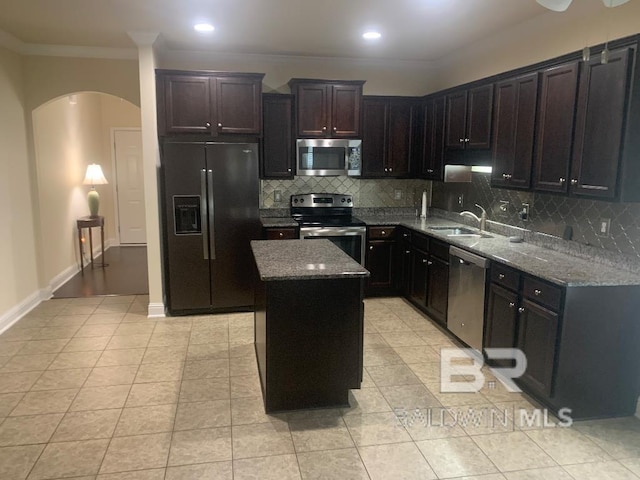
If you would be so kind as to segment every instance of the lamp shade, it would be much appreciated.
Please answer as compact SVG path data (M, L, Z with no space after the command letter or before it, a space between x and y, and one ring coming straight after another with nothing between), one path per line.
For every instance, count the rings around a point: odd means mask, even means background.
M108 183L105 177L99 164L91 164L87 166L86 174L83 183L85 185L103 185Z

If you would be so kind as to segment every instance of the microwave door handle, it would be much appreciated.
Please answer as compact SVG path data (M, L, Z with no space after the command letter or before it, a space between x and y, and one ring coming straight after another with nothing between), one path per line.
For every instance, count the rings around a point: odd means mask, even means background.
M208 221L207 223L208 216L207 212L208 208L208 200L206 178L206 170L201 168L201 179L200 214L201 228L203 247L203 255L205 260L209 260L209 238Z
M214 260L216 259L215 246L215 221L214 198L213 177L213 173L211 169L207 170L208 197L207 201L208 205L209 230L209 237L210 259Z

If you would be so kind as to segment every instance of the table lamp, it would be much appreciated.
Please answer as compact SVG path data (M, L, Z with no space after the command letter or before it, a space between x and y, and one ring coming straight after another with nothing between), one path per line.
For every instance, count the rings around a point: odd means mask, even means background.
M88 194L87 198L91 217L97 217L99 208L99 194L95 189L95 185L103 185L108 183L99 164L89 164L86 173L83 183L85 185L91 185L92 187Z

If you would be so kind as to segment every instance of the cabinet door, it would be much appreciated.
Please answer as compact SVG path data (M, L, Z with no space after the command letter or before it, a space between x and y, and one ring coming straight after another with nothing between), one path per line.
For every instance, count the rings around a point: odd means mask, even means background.
M379 177L386 176L387 131L388 119L388 103L385 99L369 98L363 98L363 126L362 149L362 176L369 177Z
M261 131L261 80L242 77L219 77L215 79L217 133L222 134L260 135Z
M493 84L490 84L469 90L468 95L466 129L467 133L465 139L465 148L475 150L487 150L491 148L491 131L493 100Z
M448 263L432 255L431 255L427 263L428 267L427 278L427 308L432 317L446 327L448 300L449 268Z
M558 315L524 298L521 304L519 320L518 346L527 357L527 368L520 381L536 392L545 396L551 396L552 392L558 323Z
M276 95L268 94L263 96L263 135L261 165L262 178L292 178L294 174L293 168L292 141L291 137L292 99L290 95Z
M410 241L410 234L406 231L401 231L397 244L396 253L396 264L398 268L396 271L396 289L401 295L406 296L410 295L412 256L412 249Z
M395 241L381 240L369 240L366 259L366 267L370 272L370 276L368 281L369 293L392 293L394 286L394 279Z
M512 348L516 345L517 313L518 298L517 294L492 283L489 290L487 314L485 329L484 348ZM511 363L502 360L493 362L502 365L507 365Z
M387 161L387 170L388 176L400 177L404 177L408 176L410 167L412 127L412 108L410 103L406 101L396 101L392 100L389 104L388 138Z
M208 133L212 131L211 124L213 116L211 97L210 77L204 76L178 75L168 75L163 77L164 85L165 133Z
M298 229L294 227L288 227L284 228L266 228L264 233L267 240L277 240L298 239Z
M421 307L426 307L427 291L427 270L428 254L420 250L414 248L412 252L412 265L411 272L410 295L410 299Z
M461 150L465 149L466 130L467 90L447 95L446 104L446 122L445 145L446 149L453 150Z
M493 160L492 186L506 186L526 189L530 187L533 158L533 152L538 84L538 74L534 73L497 84L494 115Z
M328 114L330 107L330 86L323 84L302 84L297 86L296 106L297 114L296 118L297 124L297 137L323 137L328 136L329 128L329 119Z
M443 180L444 166L444 155L445 105L446 101L445 97L439 97L428 101L424 108L424 113L423 148L422 156L421 177L426 179L435 180Z
M333 85L331 97L331 133L329 136L336 138L358 137L360 134L360 117L361 113L360 108L362 100L362 87L358 85Z
M601 64L599 56L584 64L581 76L577 114L573 161L571 172L570 193L610 199L616 196L616 187L626 113L630 74L629 67L630 49L611 53L607 64Z
M536 149L534 187L537 191L566 192L572 148L578 75L578 62L568 64L543 70L538 117L538 127Z

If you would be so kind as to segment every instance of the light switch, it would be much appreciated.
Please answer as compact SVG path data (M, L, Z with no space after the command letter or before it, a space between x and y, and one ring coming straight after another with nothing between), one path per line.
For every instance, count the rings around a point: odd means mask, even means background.
M282 194L281 190L275 190L274 193L274 202L277 203L281 203L282 201Z
M395 189L394 192L394 199L397 200L401 200L403 196L403 191L400 189Z
M605 237L609 237L610 233L610 227L611 219L607 218L603 218L599 220L598 232L598 236Z

